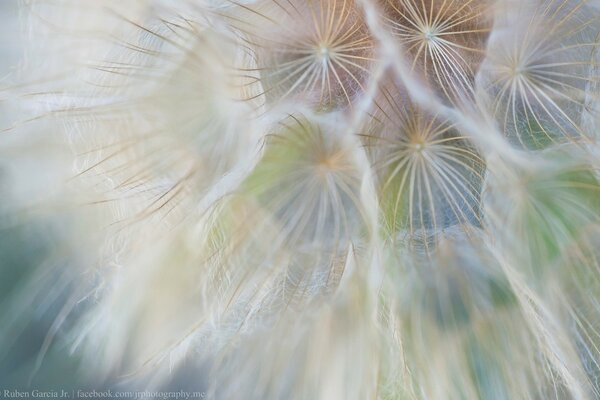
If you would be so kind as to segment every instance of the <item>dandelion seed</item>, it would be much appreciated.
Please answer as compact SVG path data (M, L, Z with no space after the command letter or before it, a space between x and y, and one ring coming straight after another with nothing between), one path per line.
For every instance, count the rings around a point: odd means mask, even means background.
M317 243L324 248L328 246L341 246L345 250L349 242L360 238L361 225L364 220L363 208L360 198L361 174L348 143L344 139L343 132L333 131L332 127L319 125L303 117L292 116L280 126L278 131L269 138L266 145L266 153L254 172L249 178L247 190L259 197L266 207L280 219L283 225L282 243Z
M105 178L94 184L104 186L107 194L98 203L124 204L124 208L137 208L132 214L123 217L118 223L127 224L153 217L159 220L181 221L193 205L190 196L199 195L239 162L244 146L255 144L244 140L252 138L250 125L240 126L231 115L250 111L234 103L228 66L233 63L234 52L227 37L215 32L208 32L205 26L179 20L169 21L159 21L156 27L138 26L134 21L123 21L141 31L139 40L123 39L127 47L135 50L124 51L121 47L108 59L92 67L95 72L89 80L100 88L94 90L95 101L101 105L91 105L80 112L77 119L68 121L71 130L80 137L75 143L79 153L79 175L85 179ZM145 82L142 90L138 82Z
M600 5L584 0L146 0L119 1L29 0L18 3L26 22L25 56L0 84L0 110L10 129L0 130L1 175L0 233L0 386L64 386L55 373L62 370L75 387L103 387L170 392L190 389L217 399L363 400L368 399L600 399L600 220L598 144L598 70ZM56 165L37 155L62 149L57 158L73 163L73 174L50 201L46 193ZM36 329L40 312L56 308L44 339ZM38 268L33 267L38 237L44 243ZM31 348L40 350L29 371ZM55 139L55 131L67 138L68 145ZM32 275L21 276L22 260ZM39 202L34 211L18 205ZM0 2L0 19L8 5Z
M373 65L377 60L375 47L354 0L296 1L279 2L267 0L231 13L232 25L238 29L256 68L240 71L254 76L248 82L249 87L261 83L254 97L263 97L271 107L283 101L300 101L323 110L351 107L355 101L365 90Z
M487 107L496 118L506 136L522 148L541 149L555 143L588 141L594 134L584 128L583 113L598 97L596 85L598 78L595 66L594 52L598 44L598 16L589 11L585 1L572 2L552 0L541 2L534 10L523 6L511 8L503 24L510 24L510 29L499 30L490 43L488 58L482 68L481 87L487 94Z
M580 241L579 236L600 221L600 204L597 200L600 186L591 169L585 164L579 163L576 151L564 149L561 151L555 149L545 151L542 158L536 166L519 169L509 174L499 169L487 182L486 214L495 236L506 246L522 246L518 254L524 257L525 265L535 266L541 270L528 271L534 275L543 274L549 263L564 254L565 249Z
M460 134L450 122L421 110L405 99L401 87L392 84L381 87L380 97L376 101L376 107L369 122L369 133L363 135L365 144L372 155L373 166L378 175L382 206L386 214L386 222L391 232L407 232L412 241L420 236L425 238L453 225L462 223L481 224L479 207L481 186L484 176L485 164L466 136Z
M490 6L487 1L473 0L462 1L450 0L385 0L384 12L385 22L393 37L401 43L412 60L411 68L422 76L444 99L459 104L474 100L474 79L479 65L484 57L487 38L491 29Z

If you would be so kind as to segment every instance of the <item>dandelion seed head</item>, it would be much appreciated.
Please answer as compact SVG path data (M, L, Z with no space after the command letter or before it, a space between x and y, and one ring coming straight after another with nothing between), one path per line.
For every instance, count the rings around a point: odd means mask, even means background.
M28 0L19 3L27 26L24 60L1 81L0 109L10 126L0 132L0 157L17 184L0 186L0 247L0 300L0 380L14 378L17 387L25 364L12 365L14 348L40 348L31 382L44 382L74 362L62 350L64 343L90 378L66 372L79 385L166 390L184 384L218 399L358 399L600 398L600 302L598 117L599 6L586 0L152 0L120 1ZM51 310L47 339L30 344L29 323L43 310ZM68 146L73 150L56 156L74 167L63 187L45 156ZM22 188L34 186L39 194L52 185L53 196L33 196ZM32 266L37 241L43 243L39 266ZM49 146L61 134L69 144Z

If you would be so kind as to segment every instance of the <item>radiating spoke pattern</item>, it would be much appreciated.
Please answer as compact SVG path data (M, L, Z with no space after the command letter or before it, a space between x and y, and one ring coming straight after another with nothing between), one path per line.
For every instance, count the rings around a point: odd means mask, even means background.
M445 99L454 103L473 100L473 81L479 65L485 54L485 44L491 28L491 11L488 1L476 0L385 0L385 22L392 36L400 42L408 54L412 69L423 76L427 83Z
M72 369L84 371L87 377L74 376L64 390L105 387L126 397L188 397L227 400L361 400L600 399L600 0L0 0L0 23L6 9L22 10L27 34L23 44L10 23L0 44L0 55L15 59L17 51L2 52L6 42L22 44L24 58L0 75L0 125L0 171L0 386L29 388L67 376ZM31 322L45 313L43 337Z
M296 99L321 109L342 108L349 107L365 90L372 66L376 61L374 44L359 9L353 0L311 0L305 1L293 0L280 2L267 0L245 7L240 13L249 15L251 23L239 23L240 16L232 16L232 23L238 30L247 47L247 51L255 66L240 70L240 73L249 75L246 83L252 98L264 98L269 104Z
M501 31L490 44L489 54L483 69L481 89L488 95L488 108L495 117L506 135L517 145L524 148L539 149L555 143L588 141L594 134L585 123L585 112L593 113L591 119L598 118L594 105L598 100L599 94L598 87L597 50L600 27L598 15L587 8L586 1L569 2L556 0L543 1L527 18L519 18L519 6L511 11L512 29Z
M253 194L282 224L281 244L317 244L322 248L345 246L360 233L363 216L363 208L360 198L361 173L353 157L352 150L344 140L343 133L300 117L292 116L282 123L267 140L265 154L256 169L246 183L246 190Z
M479 206L481 185L484 178L484 162L466 136L462 135L454 125L445 119L427 112L409 102L402 102L401 89L395 85L384 85L369 123L369 131L362 136L372 159L373 166L378 175L381 200L388 226L394 232L404 232L414 239L419 237L423 239L455 224L466 223L481 225Z

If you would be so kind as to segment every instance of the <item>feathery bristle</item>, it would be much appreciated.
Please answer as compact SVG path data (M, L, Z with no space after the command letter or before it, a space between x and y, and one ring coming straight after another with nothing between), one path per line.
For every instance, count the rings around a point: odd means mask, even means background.
M248 6L240 6L228 13L231 24L239 33L254 68L241 69L240 73L248 74L247 86L261 85L253 90L254 98L262 98L271 107L286 100L302 102L324 110L351 107L364 92L370 75L372 66L377 60L375 47L360 11L354 0L292 1L277 2L264 0Z
M385 22L392 36L400 42L411 59L411 69L416 71L448 101L459 103L473 100L474 80L478 68L485 55L486 42L491 28L491 7L488 1L482 0L386 0L384 7Z
M75 397L333 400L450 399L591 399L600 397L600 195L599 93L600 5L590 0L22 0L17 4L1 2L0 50L0 397L27 397L13 390L62 390ZM14 33L18 20L24 32Z

